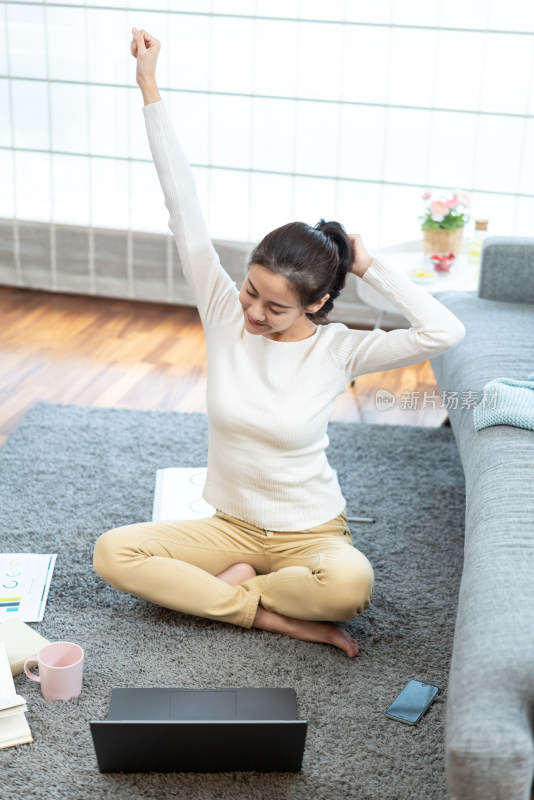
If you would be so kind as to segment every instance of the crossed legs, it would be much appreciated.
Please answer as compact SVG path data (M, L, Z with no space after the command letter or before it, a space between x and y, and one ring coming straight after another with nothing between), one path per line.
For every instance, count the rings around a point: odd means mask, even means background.
M327 622L350 619L369 606L373 589L373 571L365 556L353 547L347 526L340 518L304 532L268 532L223 514L202 520L136 524L114 529L102 535L95 546L94 567L101 577L116 588L176 610L248 627L256 627L310 641L326 642L341 648L351 657L358 653L358 645L344 630Z

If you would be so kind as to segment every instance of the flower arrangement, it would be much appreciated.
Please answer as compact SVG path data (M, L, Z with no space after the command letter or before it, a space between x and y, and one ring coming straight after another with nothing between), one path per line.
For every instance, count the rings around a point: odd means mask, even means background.
M418 218L422 221L421 230L435 230L439 229L448 231L452 231L464 227L465 223L469 221L469 214L465 211L460 211L459 207L470 208L470 199L468 194L454 192L451 197L447 198L442 197L434 200L428 203L425 213ZM424 201L430 201L432 196L431 191L427 191L421 196Z

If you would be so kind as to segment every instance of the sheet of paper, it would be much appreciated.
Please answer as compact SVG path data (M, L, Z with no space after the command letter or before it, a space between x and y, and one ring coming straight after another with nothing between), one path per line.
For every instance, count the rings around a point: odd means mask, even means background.
M0 554L0 622L16 618L26 622L35 622L42 621L44 613L53 571L56 559L56 554Z
M197 468L169 468L157 470L153 510L153 521L189 519L197 519L212 516L216 509L202 499L202 493L206 477L207 467Z

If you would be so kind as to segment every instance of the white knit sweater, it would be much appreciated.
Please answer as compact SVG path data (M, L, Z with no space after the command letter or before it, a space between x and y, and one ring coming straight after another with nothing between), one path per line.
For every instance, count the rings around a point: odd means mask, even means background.
M170 216L168 225L174 235L184 273L194 292L207 342L207 405L209 424L208 472L203 497L209 503L224 512L269 530L301 531L330 520L343 511L345 503L335 471L329 466L325 451L328 444L327 427L336 396L346 390L347 383L359 375L410 365L433 357L459 343L466 333L462 322L433 296L376 257L362 278L391 301L413 324L409 329L360 331L336 322L317 327L315 334L297 342L280 342L246 330L236 284L223 269L203 219L192 172L180 146L164 99L143 106L143 110L150 148Z

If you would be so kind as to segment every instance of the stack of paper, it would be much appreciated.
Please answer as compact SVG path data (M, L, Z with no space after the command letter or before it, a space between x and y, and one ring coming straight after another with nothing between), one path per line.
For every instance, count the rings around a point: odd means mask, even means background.
M36 655L42 647L50 642L38 633L28 625L20 620L14 619L0 624L0 641L6 645L7 654L13 676L22 673L25 660L31 656Z
M17 695L14 684L5 644L0 641L0 748L4 748L18 744L32 742L33 738L25 716L26 704L23 698Z

